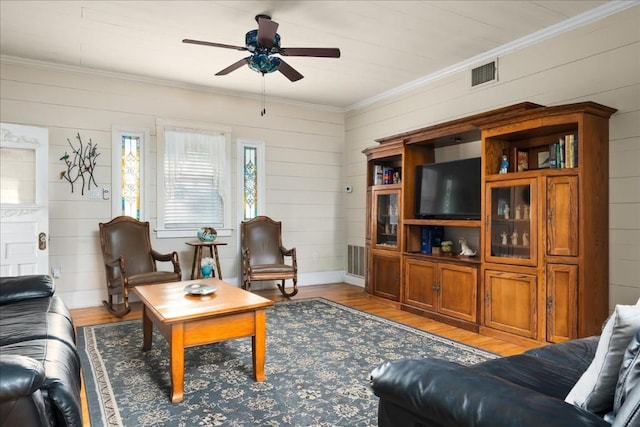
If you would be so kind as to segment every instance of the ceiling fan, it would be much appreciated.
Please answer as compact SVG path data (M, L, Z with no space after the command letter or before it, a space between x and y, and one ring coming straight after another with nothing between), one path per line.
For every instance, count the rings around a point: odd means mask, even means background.
M226 75L246 64L254 71L264 74L279 71L292 82L301 80L304 76L279 57L273 55L290 56L323 57L340 58L340 52L339 48L285 48L280 46L280 36L277 32L279 24L271 20L271 16L260 14L255 17L258 24L258 29L247 32L245 38L245 46L236 46L218 43L188 39L182 39L183 43L187 43L231 49L250 52L250 56L240 60L220 71L215 75Z

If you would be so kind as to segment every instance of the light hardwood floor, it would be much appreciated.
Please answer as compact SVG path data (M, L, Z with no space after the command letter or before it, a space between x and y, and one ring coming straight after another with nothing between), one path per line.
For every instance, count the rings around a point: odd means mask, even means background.
M293 299L320 297L366 312L381 316L450 339L506 356L520 353L530 348L471 332L398 309L396 305L386 300L371 296L365 293L363 288L343 283L299 287L299 293ZM102 306L70 310L76 326L83 326L137 319L141 318L141 303L133 303L131 312L123 319L112 316ZM254 292L275 301L281 301L285 300L277 289L256 291ZM85 392L83 383L82 402L85 426L90 426Z

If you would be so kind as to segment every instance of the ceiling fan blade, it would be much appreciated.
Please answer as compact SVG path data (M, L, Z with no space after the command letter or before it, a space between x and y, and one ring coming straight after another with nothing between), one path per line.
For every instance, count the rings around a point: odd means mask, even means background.
M279 67L278 70L279 71L286 77L291 81L294 82L299 80L303 78L303 75L301 74L284 61L282 59Z
M340 49L336 48L280 48L278 53L284 56L296 56L319 57L326 57L339 58L341 53L340 54Z
M229 74L231 72L247 64L250 57L248 57L242 59L222 70L215 74L217 76Z
M248 50L247 49L247 48L243 46L237 46L218 43L212 42L203 41L188 39L183 39L182 42L185 43L203 45L207 46L218 47L237 50L244 51Z
M273 46L274 37L276 35L279 24L265 17L258 17L258 30L257 41L259 45L269 48Z

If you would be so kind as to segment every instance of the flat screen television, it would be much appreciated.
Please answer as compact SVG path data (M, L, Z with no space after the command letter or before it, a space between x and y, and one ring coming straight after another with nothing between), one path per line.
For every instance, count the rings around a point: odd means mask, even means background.
M416 196L415 213L417 218L430 219L458 219L479 220L481 216L481 159L479 157L453 161L427 164L416 167Z

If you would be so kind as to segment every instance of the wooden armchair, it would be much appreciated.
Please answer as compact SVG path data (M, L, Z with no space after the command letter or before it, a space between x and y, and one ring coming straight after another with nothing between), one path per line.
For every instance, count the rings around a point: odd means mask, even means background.
M281 293L286 297L291 297L297 294L297 261L295 248L288 249L282 246L281 223L265 216L259 216L247 221L241 222L242 280L243 289L251 291L251 281L280 280L278 287ZM288 278L293 280L293 288L291 292L285 291L285 282ZM284 257L291 257L291 264L285 264Z
M128 298L130 288L138 285L181 281L181 271L177 251L169 254L160 254L151 248L149 229L149 222L141 222L131 217L125 216L119 216L108 222L99 224L100 241L104 262L109 301L102 302L111 314L121 317L129 313L130 309ZM158 271L156 262L172 262L174 271ZM113 296L122 296L123 301L122 308L117 309L113 300Z

